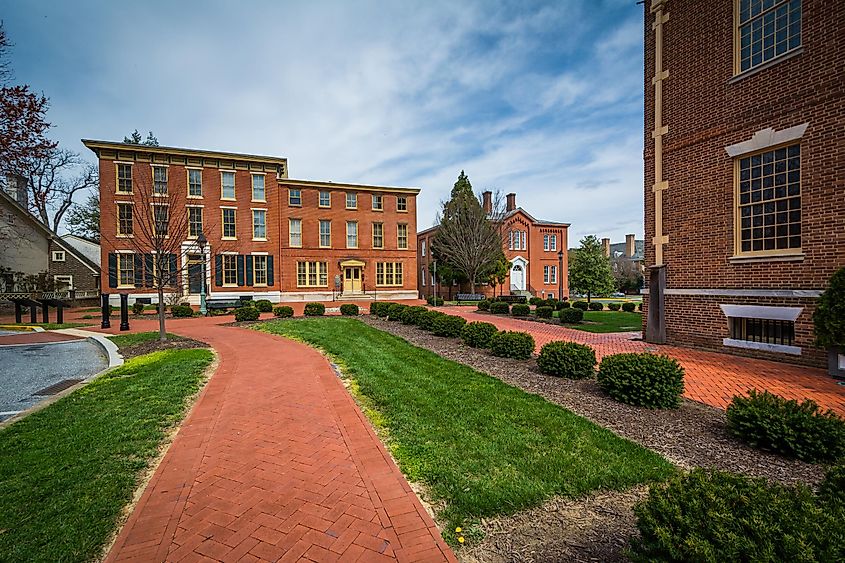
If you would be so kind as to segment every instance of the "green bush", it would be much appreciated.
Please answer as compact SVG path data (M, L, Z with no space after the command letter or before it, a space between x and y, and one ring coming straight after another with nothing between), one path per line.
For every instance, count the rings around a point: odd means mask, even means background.
M174 317L179 318L185 318L192 317L194 313L193 309L188 305L175 305L171 307L171 312Z
M477 309L483 311L489 311L490 309L491 303L489 300L485 299L480 301L477 304Z
M818 299L813 317L815 334L818 345L825 348L838 347L845 347L845 268L840 268L832 277L828 287Z
M325 304L313 302L305 304L304 313L305 316L323 316L325 313Z
M421 329L429 331L433 330L435 320L442 316L446 314L439 311L433 310L427 310L426 312L421 314L418 319L418 325Z
M490 350L494 356L518 359L529 359L534 350L535 344L534 338L528 333L515 331L501 331L492 335L490 342Z
M240 307L251 308L255 308L255 303L254 301L250 299L251 300L244 300L240 301L239 305Z
M642 311L643 309L643 302L640 302L637 307L639 311Z
M429 310L423 306L409 306L402 312L401 317L401 323L409 325L418 325L419 316Z
M550 307L555 311L557 307L560 302L559 300L553 298L549 298L540 304L542 306L544 305Z
M403 311L408 308L408 305L395 303L388 308L388 312L387 319L390 321L400 321Z
M387 302L373 302L370 306L370 313L375 316L382 317L387 317L389 306L393 303Z
M581 308L567 308L559 311L559 318L562 323L568 323L570 324L579 323L583 320L584 312Z
M534 297L529 298L528 303L533 306L538 306L544 303L544 299L540 298L542 297L532 296Z
M442 306L444 303L444 299L441 297L429 296L425 299L429 305L436 306Z
M543 318L548 319L552 318L554 310L551 306L540 306L535 309L535 314L537 318Z
M252 307L239 307L234 310L235 319L237 322L250 321L254 321L259 319L260 313L256 308Z
M576 301L572 303L572 307L575 308L585 311L587 310L589 306L587 302L585 301Z
M263 299L255 302L255 307L258 311L263 313L266 312L272 312L273 306L269 300Z
M341 315L346 316L355 316L359 315L359 309L358 305L354 304L341 304L340 309Z
M288 306L278 306L273 309L273 313L275 317L284 318L288 318L293 317L294 312L292 307Z
M512 316L517 317L527 317L530 313L531 309L528 304L514 304L511 308L511 312Z
M757 448L768 450L809 462L834 461L845 455L845 422L831 411L823 411L816 402L808 399L801 403L772 394L767 391L759 392L752 389L747 397L735 396L727 409L726 415L728 431L738 438Z
M589 310L594 311L601 311L604 309L604 305L599 302L593 301L588 304L588 306Z
M464 343L471 347L478 348L486 348L489 346L491 337L498 332L497 327L491 323L475 321L464 325L461 331L461 337Z
M495 314L506 314L510 313L510 304L503 302L497 301L490 304L489 311Z
M557 310L561 310L563 309L570 308L571 307L571 303L567 300L565 301L559 301L557 306Z
M540 371L545 374L573 379L588 379L593 377L595 373L595 367L597 362L595 352L590 346L571 342L556 341L545 344L541 349L537 361Z
M833 506L836 505L845 509L845 464L839 464L831 467L826 473L824 478L819 486L818 493L819 498L824 502Z
M145 308L144 304L138 301L134 301L132 308L132 311L134 315L142 315Z
M621 305L621 309L626 312L634 312L636 307L636 304L632 302L625 302Z
M462 317L445 314L436 318L435 318L432 324L432 333L437 336L446 337L457 337L461 336L461 331L466 322L466 320Z
M622 305L620 303L614 302L610 302L612 303L608 303L607 308L611 311L618 311L621 309Z
M677 361L666 356L644 353L624 353L604 357L599 367L598 380L599 386L614 399L623 403L650 408L675 408L679 406L684 387L684 371Z

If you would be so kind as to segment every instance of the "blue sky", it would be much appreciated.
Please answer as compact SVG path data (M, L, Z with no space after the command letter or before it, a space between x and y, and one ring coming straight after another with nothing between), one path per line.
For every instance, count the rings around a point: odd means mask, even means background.
M420 187L418 227L429 227L461 169L465 169L475 188L517 192L517 202L536 217L571 223L570 246L586 233L622 240L629 231L642 237L642 7L629 0L561 0L550 2L435 1L169 2L41 2L0 0L0 16L14 45L11 55L16 78L51 98L52 135L62 146L85 153L79 138L119 140L134 129L153 131L163 145L285 156L289 159L290 177Z

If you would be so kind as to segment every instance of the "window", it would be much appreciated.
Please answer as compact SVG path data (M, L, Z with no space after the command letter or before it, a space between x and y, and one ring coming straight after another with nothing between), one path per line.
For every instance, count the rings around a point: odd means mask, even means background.
M515 248L514 243L514 239L515 231L509 231L509 250L514 250Z
M164 285L172 285L174 278L171 272L169 255L164 254L159 257L159 255L153 255L153 260L152 262L153 270L152 274L157 283L160 279Z
M169 218L169 207L166 205L153 205L154 232L155 236L168 236Z
M357 193L346 193L346 209L357 209Z
M781 55L799 47L801 43L801 0L739 0L737 28L738 51L737 55L736 72L742 72L758 66Z
M553 234L545 234L543 239L544 251L557 251L557 236Z
M222 277L224 286L237 286L237 255L231 254L226 254L222 256Z
M404 196L397 196L397 211L402 212L406 212L407 210L407 198Z
M422 240L421 243L421 253L422 257L425 257L426 255L426 240Z
M327 220L319 220L319 231L320 241L319 243L320 247L331 247L331 221Z
M235 200L235 172L232 172L225 171L221 173L221 199Z
M252 255L253 266L253 284L256 286L266 286L268 282L268 275L267 266L268 260L266 255Z
M358 222L350 221L346 223L347 248L358 248Z
M167 195L168 191L168 177L167 173L168 171L167 167L159 166L153 166L153 172L154 182L153 191L154 195Z
M527 235L526 231L511 231L509 239L509 250L527 250Z
M794 322L786 320L729 317L731 339L752 342L792 346L794 338Z
M372 238L372 244L373 248L383 248L383 233L384 229L383 227L383 223L373 223L372 230L373 235Z
M526 231L521 231L521 249L526 251L527 247L527 235Z
M189 238L197 238L202 231L203 225L203 208L199 207L188 207L188 234Z
M262 174L252 174L252 201L265 201L265 176Z
M118 280L118 287L134 287L135 283L134 254L130 253L116 253Z
M52 254L52 261L57 262L65 262L66 260L66 256L64 251L53 251Z
M376 284L382 286L401 286L403 283L403 264L400 262L377 262L376 267Z
M398 224L397 227L397 245L398 249L408 249L408 226L405 224Z
M545 234L543 240L544 251L549 251L550 249L550 238L548 234Z
M222 237L225 239L236 239L236 209L230 208L222 208Z
M297 262L297 287L324 287L328 286L327 262Z
M557 284L557 266L553 266L545 265L544 268L544 284Z
M800 145L792 145L741 158L738 164L738 212L739 220L738 241L739 253L779 253L801 250Z
M54 280L57 286L60 290L62 289L69 290L73 289L73 275L55 275Z
M319 191L319 207L326 208L331 208L331 193L328 191Z
M289 205L294 206L302 206L301 190L297 189L289 189Z
M117 206L118 211L117 234L119 236L133 236L133 205L128 203L118 203Z
M292 247L302 247L302 219L289 219L289 245Z
M426 271L424 267L421 270L421 286L425 287L426 285Z
M129 164L117 163L117 192L122 193L132 193L133 188L132 183L132 166Z
M253 240L266 240L266 210L262 209L255 209L253 212Z
M202 197L202 170L196 169L188 169L188 193L189 197Z
M383 210L383 195L373 194L372 197L372 210Z

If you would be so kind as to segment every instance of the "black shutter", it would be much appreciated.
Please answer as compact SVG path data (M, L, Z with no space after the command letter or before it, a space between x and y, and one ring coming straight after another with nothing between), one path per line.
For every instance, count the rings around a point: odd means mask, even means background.
M134 270L135 268L134 277L135 277L134 282L135 287L143 287L144 280L143 273L143 266L144 262L143 255L139 254L134 254Z
M170 265L169 274L168 284L175 285L176 280L179 279L177 275L177 258L176 254L171 253L169 256Z
M144 254L145 264L145 287L154 287L153 282L153 272L154 268L153 263L153 254Z
M223 259L222 255L215 255L215 284L220 288L223 284Z
M118 284L117 273L117 257L115 253L108 253L108 286L111 288L116 288Z
M246 286L253 286L253 259L252 255L245 255L246 275Z
M237 286L244 286L244 271L245 267L244 260L244 255L237 255Z
M274 277L273 260L273 256L270 254L267 258L267 286L274 286Z

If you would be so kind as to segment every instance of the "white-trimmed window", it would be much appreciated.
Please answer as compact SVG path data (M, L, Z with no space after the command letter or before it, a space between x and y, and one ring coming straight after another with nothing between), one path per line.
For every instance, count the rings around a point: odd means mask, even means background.
M403 283L403 264L400 262L376 262L376 285L383 286L401 286Z
M289 206L301 206L302 202L301 189L295 189L291 188L289 191Z
M736 74L752 69L801 46L801 0L737 0L737 31Z
M322 208L331 208L331 191L319 191L319 199L318 206Z
M232 208L224 208L221 210L222 214L222 239L235 239L237 235L236 226L236 209Z
M347 192L345 198L346 205L346 209L357 209L357 193L351 192Z
M379 194L372 194L372 209L379 211L383 210L383 196Z
M426 270L424 266L422 269L421 267L421 286L425 287L426 285Z
M168 191L168 168L164 166L157 166L153 165L154 189L154 194L161 196L167 195Z
M132 236L134 232L133 215L133 210L134 206L130 203L117 203L118 220L117 223L117 236Z
M223 286L229 286L227 287L237 286L237 260L238 256L235 254L224 254L222 257L222 274Z
M319 246L322 248L331 248L331 220L319 220Z
M266 255L252 255L253 267L253 286L266 286L268 282L268 276L267 265L268 261Z
M252 200L261 202L266 201L265 184L265 178L264 174L252 174Z
M408 224L397 224L397 249L404 250L408 248Z
M58 288L62 288L68 290L73 290L73 275L54 275L54 281Z
M403 196L397 196L397 211L400 212L406 212L407 210L407 197Z
M116 163L117 171L117 193L126 193L131 194L133 190L132 177L132 165L125 163Z
M202 197L202 170L198 169L188 169L187 173L188 175L188 197Z
M228 200L234 200L236 196L235 187L235 173L232 171L223 171L221 174L221 199Z
M190 206L187 208L188 212L188 238L197 238L202 231L203 227L203 208L196 206Z
M421 256L424 257L426 256L426 241L425 239L421 241Z
M557 249L557 236L556 234L552 234L551 236L550 234L550 251L556 251Z
M154 229L154 234L157 236L168 236L169 224L169 206L162 204L153 204L152 206Z
M544 265L544 284L557 284L557 266Z
M289 221L289 245L292 247L302 247L302 220L297 218L290 218Z
M253 240L266 240L266 215L267 211L264 209L252 209L253 219Z
M118 287L135 287L135 272L134 263L135 253L118 253L116 254L118 281Z
M372 246L376 249L380 249L384 247L384 228L383 223L372 223Z
M346 244L347 248L358 248L358 223L355 221L346 221L346 233L347 239Z
M327 262L305 261L297 262L297 287L324 287L328 286Z
M550 249L550 235L544 233L543 242L544 251L549 251Z
M526 251L527 247L527 232L525 231L521 231L521 249Z
M52 251L52 261L55 262L65 262L66 260L66 256L65 251Z

